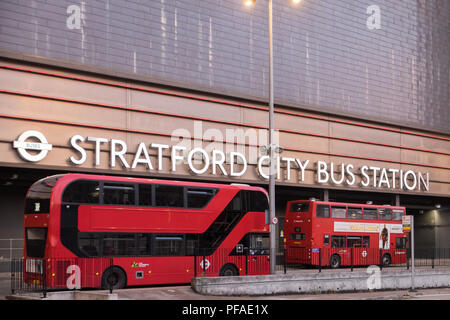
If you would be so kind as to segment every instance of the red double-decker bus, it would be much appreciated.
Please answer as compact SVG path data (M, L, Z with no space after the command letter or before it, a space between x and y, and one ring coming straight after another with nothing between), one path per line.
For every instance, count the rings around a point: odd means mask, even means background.
M285 214L285 236L286 264L300 264L318 266L329 266L334 269L343 266L381 265L399 264L406 263L406 235L402 230L402 217L405 213L405 208L393 206L329 202L310 200L288 201Z
M177 283L188 283L193 276L200 273L212 276L254 274L269 274L269 229L265 221L265 212L268 206L267 193L263 188L241 185L230 185L77 174L66 174L47 177L34 183L27 193L25 207L25 275L29 281L46 281L47 287L62 287L76 283L78 287L104 287L121 288L125 286Z

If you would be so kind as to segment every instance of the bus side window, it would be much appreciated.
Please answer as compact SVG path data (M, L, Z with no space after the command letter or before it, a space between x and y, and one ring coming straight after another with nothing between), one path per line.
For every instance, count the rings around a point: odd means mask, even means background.
M346 207L342 207L332 206L331 209L331 217L334 218L346 218Z
M184 188L180 186L166 185L155 185L155 205L159 207L165 207L180 208L184 207Z
M150 256L152 253L152 238L151 234L141 233L137 235L137 245L136 243L137 254L140 256Z
M181 256L185 255L185 246L184 235L180 234L160 234L155 236L154 241L155 239L154 250L155 250L154 255L157 256Z
M379 219L382 220L392 220L392 210L388 208L380 208L378 209Z
M135 190L134 185L129 184L125 184L109 183L105 182L103 188L103 204L122 205L135 205Z
M329 218L330 216L330 209L329 205L319 205L318 203L316 210L316 217L325 218Z
M394 209L393 211L392 209L393 215L393 220L400 221L402 220L402 216L404 215L404 211L401 209Z
M217 189L197 188L189 188L191 187L187 188L187 207L190 208L202 208L206 206L217 192Z
M332 243L331 247L334 248L345 248L346 246L346 236L332 236L331 239L331 243Z
M368 236L363 236L363 248L370 248L370 237Z
M101 250L101 236L100 234L92 233L79 233L78 236L78 244L80 249L89 257L96 257L100 256Z
M348 207L348 218L351 219L362 219L362 208L354 207Z
M363 219L368 220L377 220L377 209L373 208L364 208Z
M99 182L90 180L82 180L78 181L73 181L65 190L63 194L62 201L66 203L87 203L94 204L99 203Z
M152 200L152 185L150 184L139 184L139 205L142 206L151 206L153 205Z
M261 212L265 212L265 210L269 209L268 200L268 199L265 193L258 191L248 191L247 193L250 198L250 205L248 209L248 211Z

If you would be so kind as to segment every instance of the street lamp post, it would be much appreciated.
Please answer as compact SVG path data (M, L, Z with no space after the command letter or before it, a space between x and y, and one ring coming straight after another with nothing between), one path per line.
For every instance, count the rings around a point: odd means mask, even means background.
M269 22L269 92L269 154L270 159L269 162L269 202L270 222L269 226L270 236L270 273L275 275L276 259L276 233L275 224L272 223L273 219L276 215L275 208L275 171L274 150L276 146L274 144L274 110L273 65L273 30L272 26L273 22L272 11L272 0L269 0L268 8Z
M269 149L269 214L270 218L269 221L270 243L270 273L275 275L276 269L276 232L275 225L273 222L276 215L275 208L275 159L274 154L277 147L274 142L274 96L273 73L273 7L272 0L268 0L268 11L269 43ZM245 6L252 6L257 0L245 0ZM293 4L297 4L302 0L291 0Z

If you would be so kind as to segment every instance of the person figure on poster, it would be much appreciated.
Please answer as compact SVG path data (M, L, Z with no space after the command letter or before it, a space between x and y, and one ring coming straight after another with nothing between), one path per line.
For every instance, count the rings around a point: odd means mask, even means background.
M382 244L381 248L384 249L389 249L388 247L389 243L388 241L389 235L388 228L387 230L386 224L385 224L380 234L380 239Z

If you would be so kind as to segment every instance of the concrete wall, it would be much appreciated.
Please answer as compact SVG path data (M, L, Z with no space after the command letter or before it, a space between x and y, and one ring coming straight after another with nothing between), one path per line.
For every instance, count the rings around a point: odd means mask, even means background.
M356 272L329 272L301 274L293 274L262 276L199 278L193 278L191 283L193 290L201 294L210 295L223 295L227 296L238 295L264 295L306 293L336 292L376 290L384 290L407 289L411 288L411 271L379 271L379 267L371 266L366 271ZM416 288L423 288L446 287L450 286L450 269L416 269L414 283Z

